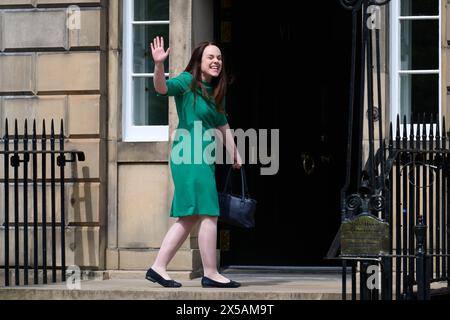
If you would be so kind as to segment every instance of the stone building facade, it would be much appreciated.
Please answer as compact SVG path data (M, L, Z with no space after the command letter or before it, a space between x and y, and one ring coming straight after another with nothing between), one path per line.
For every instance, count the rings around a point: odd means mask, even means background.
M66 199L70 199L66 214L68 226L66 231L67 255L67 264L93 270L98 269L143 270L151 263L166 231L171 223L167 213L169 208L171 191L168 164L169 142L122 142L121 108L122 104L122 1L76 0L49 0L37 1L1 0L0 5L0 111L1 123L0 128L3 132L5 119L18 120L19 131L23 132L24 121L37 119L37 133L42 132L42 119L47 119L47 133L51 118L56 120L55 132L59 132L59 119L63 119L65 124L66 148L84 151L87 161L77 163L70 173L76 180L68 185ZM175 54L172 58L170 72L174 74L182 69L188 58L192 45L192 31L191 0L170 1L172 44ZM199 257L194 234L183 246L171 265L169 270L175 270L188 275L199 268ZM171 131L175 121L174 106L170 101L170 115ZM68 21L79 8L79 21ZM70 29L70 23L80 23L81 28Z
M64 119L67 149L76 149L86 153L86 161L78 163L70 171L75 180L67 186L67 263L94 270L144 270L151 264L165 233L173 222L168 215L173 190L168 163L170 141L128 141L123 137L124 113L123 83L124 75L124 4L127 0L0 0L0 132L4 132L4 119L17 119L21 131L25 119L36 119L40 133L43 119ZM172 53L168 72L171 76L180 73L187 63L193 46L200 41L213 38L213 0L169 0L169 30ZM447 19L450 13L447 0L441 0L440 4L440 46L441 98L440 102L441 114L448 115L447 96L450 83L447 60L450 35ZM169 270L191 277L200 272L201 264L195 229L169 266ZM383 83L389 84L390 47L383 33ZM173 132L177 122L174 100L168 99L168 133ZM385 85L383 91L386 102L384 112L387 130L391 114L389 85ZM79 11L80 28L69 28L75 9ZM385 15L384 31L390 30L389 15ZM56 132L59 132L59 121L56 121ZM224 6L231 1L221 1Z

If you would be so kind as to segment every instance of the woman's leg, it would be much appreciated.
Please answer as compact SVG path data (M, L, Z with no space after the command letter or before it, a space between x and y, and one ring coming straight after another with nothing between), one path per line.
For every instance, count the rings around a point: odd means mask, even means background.
M217 222L218 218L211 216L201 216L200 226L199 227L198 240L203 266L204 276L216 281L226 283L230 281L230 280L220 274L217 269L216 251L217 235Z
M169 263L185 240L196 223L199 217L195 215L192 216L180 217L171 227L165 236L160 249L154 262L151 268L161 275L161 276L167 280L171 280L166 270Z

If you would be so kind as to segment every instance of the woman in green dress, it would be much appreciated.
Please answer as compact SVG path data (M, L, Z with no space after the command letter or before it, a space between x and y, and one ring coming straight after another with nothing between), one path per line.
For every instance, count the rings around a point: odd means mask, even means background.
M146 278L167 287L181 287L180 283L171 279L166 270L168 264L187 237L194 226L199 222L198 238L204 273L201 281L202 287L239 287L240 283L228 279L218 272L216 261L217 222L219 214L219 206L214 172L215 168L214 163L205 159L205 151L211 143L211 135L206 139L210 130L218 129L227 151L233 155L233 169L240 169L242 161L233 139L225 114L225 98L227 82L221 51L217 45L211 42L202 43L194 50L189 63L184 72L173 78L166 81L164 73L164 62L170 54L170 48L165 51L163 38L156 37L151 44L152 55L155 63L154 76L154 86L158 95L174 96L179 122L171 152L170 165L174 186L174 194L169 216L178 218L167 233L152 267L147 271Z

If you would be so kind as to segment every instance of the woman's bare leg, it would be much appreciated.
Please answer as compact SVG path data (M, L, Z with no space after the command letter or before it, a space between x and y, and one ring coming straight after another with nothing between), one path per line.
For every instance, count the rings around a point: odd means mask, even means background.
M230 281L230 280L220 274L217 269L216 251L217 235L217 222L218 218L210 216L201 216L200 227L199 225L198 242L202 260L204 275L209 278L216 281L226 283Z
M199 217L195 215L192 216L180 217L170 228L165 236L160 249L154 262L151 268L161 275L161 276L167 280L171 280L166 270L167 266L183 243L198 220Z

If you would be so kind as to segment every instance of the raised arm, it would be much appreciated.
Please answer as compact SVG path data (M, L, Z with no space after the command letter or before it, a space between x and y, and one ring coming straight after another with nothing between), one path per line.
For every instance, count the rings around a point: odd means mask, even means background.
M150 45L151 46L152 56L155 63L153 80L155 89L156 92L162 94L166 94L168 90L166 83L164 68L164 62L170 54L171 48L168 48L166 52L164 49L164 41L163 37L156 37Z

